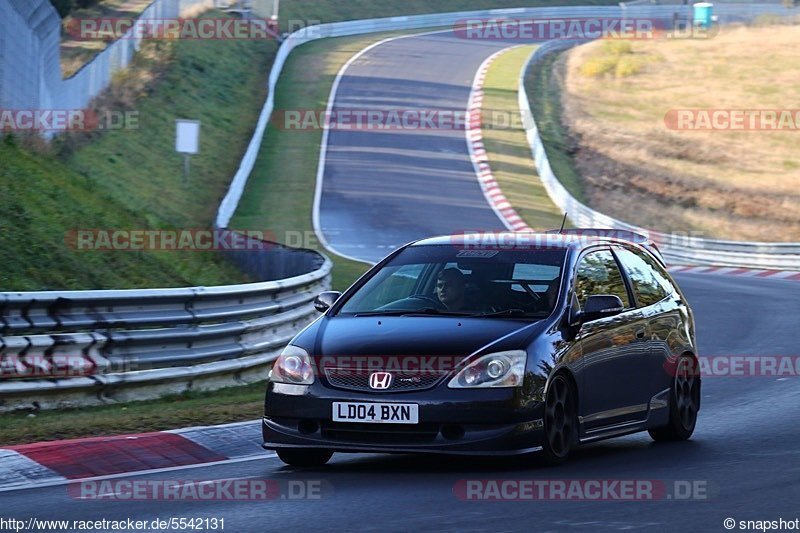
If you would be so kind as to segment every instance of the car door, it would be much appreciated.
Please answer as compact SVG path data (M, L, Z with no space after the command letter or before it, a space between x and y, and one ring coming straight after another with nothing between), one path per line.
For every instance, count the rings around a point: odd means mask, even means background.
M610 248L589 250L579 259L573 285L578 304L582 307L590 295L616 295L623 301L624 311L618 315L586 322L581 325L578 335L583 354L581 369L583 388L580 408L585 431L646 418L647 404L641 400L649 385L642 384L647 363L648 350L645 340L647 333L647 322L641 311L635 307L628 285Z
M643 395L643 401L648 401L669 387L671 382L669 359L673 352L680 351L685 344L685 340L681 333L684 329L680 302L680 298L663 268L651 257L644 252L633 247L621 246L614 248L614 252L621 264L630 282L636 304L648 322L648 344L649 352L647 374L648 388Z

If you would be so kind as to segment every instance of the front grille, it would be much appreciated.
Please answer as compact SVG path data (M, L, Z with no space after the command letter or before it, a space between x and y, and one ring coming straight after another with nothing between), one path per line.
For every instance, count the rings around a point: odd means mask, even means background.
M448 372L444 371L388 371L393 376L390 388L379 390L372 389L369 384L369 379L371 372L341 368L325 368L325 374L328 382L331 386L348 390L378 392L397 392L429 389L437 385Z
M376 424L344 423L321 421L321 434L323 438L336 441L363 444L405 445L422 444L433 442L439 433L439 426L435 424L417 424L413 425L399 424Z

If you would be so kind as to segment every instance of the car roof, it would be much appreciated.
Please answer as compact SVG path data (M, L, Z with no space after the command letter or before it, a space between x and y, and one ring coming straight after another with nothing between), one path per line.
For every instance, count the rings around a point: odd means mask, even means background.
M639 234L625 230L589 229L572 229L560 231L558 230L542 232L469 232L427 238L413 242L410 246L443 245L460 245L479 248L483 246L490 247L509 245L517 245L521 248L527 246L533 247L540 245L545 249L572 248L580 248L594 244L607 244L611 242L620 242L646 244L649 239Z
M658 248L652 240L641 234L628 230L623 230L603 228L572 228L563 230L550 230L542 232L513 232L509 231L493 232L467 231L456 234L432 237L413 242L409 246L446 245L453 245L469 247L477 249L486 248L516 250L527 248L534 249L573 249L580 250L589 246L601 244L629 243L641 245L654 255L660 262L665 263Z

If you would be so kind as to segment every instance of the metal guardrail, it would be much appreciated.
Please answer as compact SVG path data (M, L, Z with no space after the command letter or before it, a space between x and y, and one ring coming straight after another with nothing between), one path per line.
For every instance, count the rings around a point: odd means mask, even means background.
M331 261L313 251L307 273L280 280L230 286L160 289L0 293L0 412L22 408L48 408L146 398L193 388L213 388L264 379L266 366L296 333L316 316L312 301L318 293L330 288Z
M629 224L601 213L578 201L559 181L552 169L534 117L525 85L527 74L531 67L547 55L568 49L582 43L577 41L550 41L536 49L522 70L519 82L518 100L523 122L539 176L550 198L569 218L572 223L579 227L593 227L629 230L646 235L656 242L667 260L676 264L697 265L716 265L734 267L794 270L800 270L800 243L744 242L677 236L652 231ZM741 16L740 12L734 11L734 15ZM753 9L749 6L743 7L748 10Z

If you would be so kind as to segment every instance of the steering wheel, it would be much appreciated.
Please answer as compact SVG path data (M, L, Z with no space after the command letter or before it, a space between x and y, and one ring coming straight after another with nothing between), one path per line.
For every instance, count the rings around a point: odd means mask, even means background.
M418 299L423 300L429 302L433 304L440 309L444 308L444 306L438 299L422 294L415 294L408 297L408 299Z

